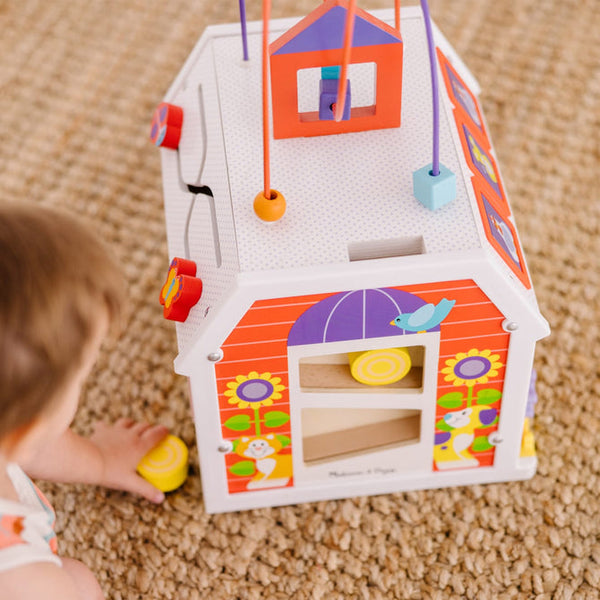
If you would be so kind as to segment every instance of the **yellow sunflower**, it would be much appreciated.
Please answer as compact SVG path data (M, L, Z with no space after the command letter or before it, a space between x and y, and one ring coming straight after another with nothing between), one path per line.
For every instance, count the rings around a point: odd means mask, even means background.
M442 373L446 374L445 381L452 382L454 386L466 385L468 387L472 387L479 383L483 384L488 382L490 377L494 377L498 375L498 369L505 365L498 361L499 355L492 355L490 350L484 350L480 352L476 349L472 349L466 353L460 352L452 359L446 361L446 367L441 370Z
M277 377L272 377L271 373L267 372L260 374L256 371L252 371L246 376L242 375L238 375L235 380L227 383L228 390L224 392L225 396L229 397L228 403L238 405L239 408L246 408L250 407L256 409L262 406L268 406L272 405L274 400L278 400L282 398L282 394L280 392L284 390L286 386L280 385L281 378Z

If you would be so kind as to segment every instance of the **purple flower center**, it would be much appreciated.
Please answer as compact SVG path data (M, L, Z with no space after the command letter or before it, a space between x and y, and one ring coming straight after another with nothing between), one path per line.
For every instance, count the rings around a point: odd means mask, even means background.
M236 394L240 399L250 403L255 402L259 402L269 398L274 391L274 386L269 381L261 379L251 379L240 384L236 390Z
M460 378L469 380L472 379L476 379L485 375L490 371L492 364L487 358L480 356L471 356L473 357L468 357L461 360L455 365L454 370L455 375Z

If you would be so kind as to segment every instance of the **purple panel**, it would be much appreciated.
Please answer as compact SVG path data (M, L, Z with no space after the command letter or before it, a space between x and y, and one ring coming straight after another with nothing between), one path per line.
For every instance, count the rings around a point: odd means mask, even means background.
M301 32L278 50L275 55L335 49L342 49L346 14L346 8L339 6L335 6L316 21ZM353 39L352 46L356 47L397 43L401 43L399 39L389 33L360 17L355 15Z
M454 98L470 117L475 125L478 127L481 132L485 134L481 121L480 121L477 103L470 91L453 73L449 65L446 65L446 71L451 85Z
M536 388L537 374L536 370L533 368L531 376L528 393L528 397L525 416L529 418L533 418L535 410L535 404L537 403L538 399Z
M519 269L523 270L519 259L518 252L516 247L517 241L513 235L512 231L503 218L492 206L483 193L481 195L488 220L490 231L492 235L507 255Z
M486 182L493 188L500 198L504 198L500 190L498 174L491 159L485 151L477 143L467 127L463 124L463 129L471 157L473 163Z
M411 313L427 303L411 293L389 288L360 290L338 293L319 302L308 309L298 318L292 327L288 339L289 346L392 336L411 333L390 324L400 313ZM439 331L438 325L430 331Z

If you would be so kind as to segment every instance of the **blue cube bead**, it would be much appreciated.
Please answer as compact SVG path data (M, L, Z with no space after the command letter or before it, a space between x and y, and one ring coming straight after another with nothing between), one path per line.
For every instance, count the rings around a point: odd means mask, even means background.
M440 163L440 173L436 176L432 176L432 164L429 164L413 173L413 193L416 198L422 205L431 210L436 210L455 199L456 195L456 175L446 167Z

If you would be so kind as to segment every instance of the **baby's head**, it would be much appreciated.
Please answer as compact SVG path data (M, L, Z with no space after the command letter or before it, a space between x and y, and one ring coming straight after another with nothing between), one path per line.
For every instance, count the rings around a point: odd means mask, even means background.
M107 323L119 321L124 295L124 281L119 268L92 232L69 214L31 204L0 204L0 280L2 288L0 295L0 450L10 448L32 424L58 410L61 398L79 376L99 342Z

